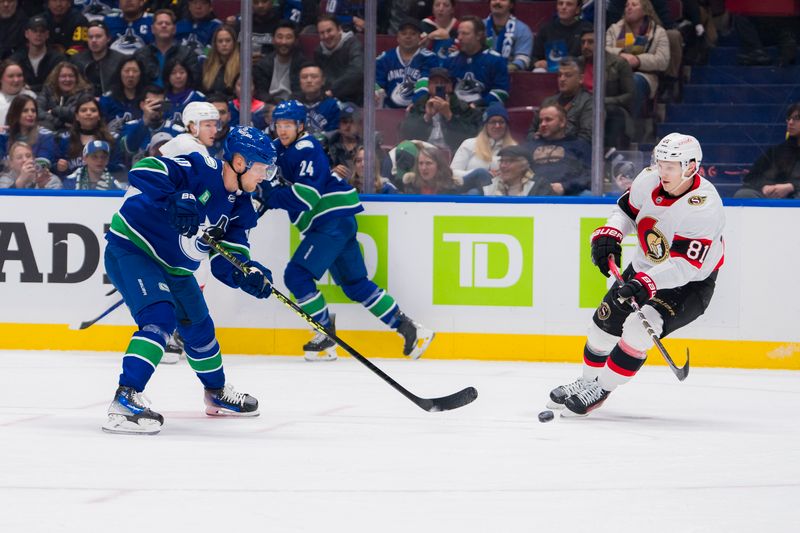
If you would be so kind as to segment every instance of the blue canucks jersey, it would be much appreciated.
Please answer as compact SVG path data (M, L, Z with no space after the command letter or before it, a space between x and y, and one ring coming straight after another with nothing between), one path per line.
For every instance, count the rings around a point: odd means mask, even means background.
M334 97L327 97L322 100L311 104L303 102L307 109L306 130L310 133L332 133L339 129L340 112L339 101Z
M110 229L106 236L108 241L128 248L134 246L144 252L172 275L190 275L198 268L200 261L209 256L209 248L196 237L184 237L169 225L167 211L168 197L178 191L189 191L196 197L203 228L218 228L215 232L224 235L217 240L234 253L249 259L248 230L256 226L257 218L250 195L230 193L225 189L222 177L223 163L219 160L198 154L191 154L177 158L149 157L138 161L127 175L130 185L119 211L113 215ZM212 261L212 270L216 277L229 284L215 263L224 261Z
M176 39L183 45L187 45L190 40L190 36L194 36L199 43L206 47L210 46L212 37L215 30L223 24L221 20L214 18L195 22L188 19L182 19L176 22Z
M454 91L458 98L463 101L483 106L487 106L495 101L503 103L507 100L510 82L506 60L499 54L492 50L485 49L471 57L459 51L451 53L444 61L442 66L448 70L455 81L454 86Z
M331 173L328 157L321 145L311 134L303 133L290 147L284 147L277 139L272 142L277 154L277 164L283 177L290 185L278 187L272 190L267 202L269 208L286 210L291 221L301 233L332 219L354 215L363 210L356 190L346 182Z
M381 53L376 60L376 84L386 92L387 97L384 103L385 107L398 108L406 108L426 92L428 74L430 69L438 66L439 59L432 51L423 48L418 50L407 64L403 63L398 47Z
M108 27L111 41L115 42L125 35L129 29L133 36L141 40L145 44L149 44L153 42L154 38L152 32L153 15L150 13L145 13L137 20L129 22L124 19L122 12L113 12L105 17L104 22ZM126 48L120 49L112 43L111 48L126 53L131 54L140 46L131 44L129 52Z

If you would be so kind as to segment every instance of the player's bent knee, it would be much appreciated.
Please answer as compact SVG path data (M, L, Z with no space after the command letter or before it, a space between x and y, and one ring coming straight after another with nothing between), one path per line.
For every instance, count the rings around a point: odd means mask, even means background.
M623 326L623 333L622 337L626 344L639 351L645 352L651 348L654 343L650 335L645 328L641 320L636 313L631 313L626 319ZM660 336L663 329L663 319L656 309L649 305L644 305L641 310L656 335Z
M593 352L600 354L608 354L612 350L620 338L603 330L593 323L591 323L587 337L587 344Z
M290 261L284 272L284 282L291 293L297 297L313 293L317 290L313 275L307 270L301 266Z
M163 338L165 345L168 338L176 328L177 322L173 305L165 301L161 301L147 306L137 313L135 317L136 323L140 330L154 333Z
M179 325L179 332L183 338L186 345L199 349L216 341L215 334L215 327L212 319L208 314L204 319L198 322L186 325Z

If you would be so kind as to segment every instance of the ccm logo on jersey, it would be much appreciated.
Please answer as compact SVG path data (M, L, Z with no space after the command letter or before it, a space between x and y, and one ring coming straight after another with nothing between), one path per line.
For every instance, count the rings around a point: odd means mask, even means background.
M688 204L694 206L700 206L706 202L707 196L703 195L695 195L688 198L687 201Z

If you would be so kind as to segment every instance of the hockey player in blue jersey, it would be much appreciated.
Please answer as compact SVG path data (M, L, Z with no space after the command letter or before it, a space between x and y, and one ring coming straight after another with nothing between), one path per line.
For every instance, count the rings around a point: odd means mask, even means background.
M176 328L183 338L188 361L205 388L206 414L214 416L258 416L258 401L248 394L237 392L226 382L220 349L206 303L193 273L210 249L195 235L201 227L250 267L246 276L218 255L211 255L211 271L215 277L230 287L239 288L257 298L267 298L271 293L271 273L267 268L250 259L247 232L258 223L250 195L261 181L275 174L275 152L268 137L255 128L241 127L232 129L226 140L223 161L196 153L174 158L148 157L137 162L129 173L130 187L118 212L113 216L105 253L106 272L129 308L139 329L133 335L124 355L118 389L108 411L108 419L102 429L114 433L156 434L163 426L163 417L148 407L141 393L161 360L168 337Z
M402 312L392 296L385 290L367 278L366 266L356 237L358 227L354 216L363 210L356 190L345 181L331 173L327 156L318 141L304 130L306 115L305 107L295 99L280 103L274 110L272 116L277 138L274 142L279 169L286 184L277 186L264 183L260 189L261 201L267 208L286 210L291 221L304 236L285 270L284 281L302 309L327 328L335 332L335 316L329 312L323 294L318 290L315 282L327 271L350 299L361 304L384 323L398 332L404 339L403 353L413 359L419 358L433 340L434 332L413 321ZM320 332L303 347L306 359L312 361L336 359L335 343Z

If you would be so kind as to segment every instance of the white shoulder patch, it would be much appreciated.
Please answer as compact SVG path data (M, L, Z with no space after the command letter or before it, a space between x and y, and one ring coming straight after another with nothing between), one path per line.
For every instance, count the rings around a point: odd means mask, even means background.
M217 169L218 167L218 163L216 159L208 155L203 155L203 157L206 163L209 167L213 169Z
M298 141L295 145L296 150L301 150L309 148L313 148L314 146L313 142L307 139L305 139Z

